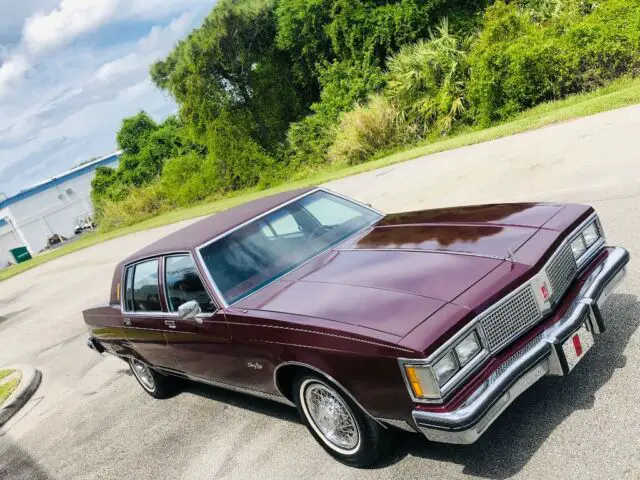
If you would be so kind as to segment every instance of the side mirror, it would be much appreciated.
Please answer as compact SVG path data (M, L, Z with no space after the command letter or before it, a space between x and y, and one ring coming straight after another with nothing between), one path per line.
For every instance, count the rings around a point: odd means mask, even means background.
M181 319L195 319L196 316L201 313L201 308L196 300L191 300L179 306L178 310L178 314Z

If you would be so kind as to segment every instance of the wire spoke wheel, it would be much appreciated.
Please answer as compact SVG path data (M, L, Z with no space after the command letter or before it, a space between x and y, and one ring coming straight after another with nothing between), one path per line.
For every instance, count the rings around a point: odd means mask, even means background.
M150 391L154 391L156 387L154 378L152 373L149 367L145 364L135 359L131 359L131 367L134 374L140 382L144 388Z
M337 392L322 383L315 381L309 381L303 388L303 406L312 425L330 447L341 453L350 453L356 451L360 444L360 429L352 411Z

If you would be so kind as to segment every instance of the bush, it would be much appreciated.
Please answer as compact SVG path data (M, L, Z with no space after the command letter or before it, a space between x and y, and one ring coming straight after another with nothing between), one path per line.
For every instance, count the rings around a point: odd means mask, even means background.
M387 85L385 93L399 108L406 121L418 124L423 134L427 134L434 126L440 134L449 131L455 123L463 118L468 106L466 89L470 73L468 58L468 52L472 37L461 39L450 33L447 20L443 18L435 33L431 32L429 40L404 47L388 61Z
M328 121L335 121L341 113L352 109L356 103L365 100L367 96L379 90L384 84L383 72L380 67L360 61L343 61L319 66L320 84L322 90L319 102L312 105L312 110Z
M638 68L640 33L640 4L626 0L608 0L591 9L589 4L567 0L547 23L537 24L532 21L532 13L528 10L519 9L514 5L497 2L486 10L484 29L470 55L472 75L469 84L469 96L474 106L474 115L481 126L506 119L515 114L545 101L560 99L570 94L592 90L625 73L634 72Z
M329 150L329 158L335 163L357 164L366 161L378 151L396 146L404 143L411 137L415 138L415 130L403 122L397 108L382 95L376 95L371 98L367 105L357 105L353 111L344 114L336 131L336 138Z
M216 182L221 191L237 190L257 185L265 174L275 166L275 159L271 156L249 136L241 124L230 120L227 115L223 114L214 121L207 133L207 144L210 160L216 159L211 162L211 168L215 170Z
M144 187L136 188L132 188L126 198L120 201L114 201L106 198L96 210L96 218L102 230L110 230L129 226L156 215L162 212L178 206L168 199L164 190L159 184L155 183Z
M198 202L212 195L218 190L219 186L215 173L215 162L210 156L205 158L194 153L168 160L165 164L160 183L167 198L178 205L185 206Z
M308 169L327 164L327 152L335 137L335 122L330 121L321 115L316 114L305 117L302 121L291 124L287 136L287 144L286 165L287 169L293 172L303 169Z

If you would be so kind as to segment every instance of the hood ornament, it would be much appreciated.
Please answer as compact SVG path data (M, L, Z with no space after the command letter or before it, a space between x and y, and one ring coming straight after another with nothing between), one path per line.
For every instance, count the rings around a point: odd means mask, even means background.
M513 263L517 263L519 261L518 260L513 249L514 248L508 248L507 251L508 254L506 258L505 256L505 260L507 260Z

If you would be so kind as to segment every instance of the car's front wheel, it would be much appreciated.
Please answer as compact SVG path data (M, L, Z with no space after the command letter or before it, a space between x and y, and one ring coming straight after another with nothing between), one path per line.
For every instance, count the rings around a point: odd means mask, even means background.
M169 397L173 391L174 383L173 378L161 374L154 370L145 363L139 360L130 357L129 363L132 373L145 392L154 397L159 399Z
M298 378L293 387L294 398L300 415L310 432L325 450L337 459L346 464L358 467L364 467L372 465L380 458L385 446L383 428L367 415L349 398L330 383L317 376L309 375Z

